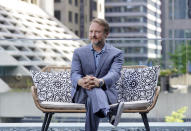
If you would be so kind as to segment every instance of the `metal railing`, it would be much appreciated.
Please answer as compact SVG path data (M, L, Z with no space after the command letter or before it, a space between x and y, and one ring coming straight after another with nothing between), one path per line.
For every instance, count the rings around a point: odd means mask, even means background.
M155 108L152 112L150 112L148 117L152 118L156 121L164 121L166 116L171 115L172 111L176 111L184 106L188 107L185 116L184 121L190 121L191 115L191 105L189 101L190 100L191 84L190 80L191 78L190 71L191 73L191 38L161 38L157 39L135 38L108 38L105 43L111 44L116 47L120 49L124 52L124 65L145 65L149 66L160 65L161 69L160 74L158 85L161 86L161 94L159 95L159 99ZM40 70L44 67L48 65L55 65L59 66L70 65L71 63L73 52L76 48L89 44L90 42L87 38L79 39L38 39L0 39L0 85L6 84L9 86L18 86L25 80L25 76L30 76L30 70ZM5 101L9 100L13 103L20 103L16 100L21 100L21 96L26 100L30 98L26 95L20 96L16 95L14 91L13 92L9 91L9 92L0 93L0 117L7 117L5 114L8 112L3 108L9 108L6 110L15 115L13 109L11 105L8 106ZM27 110L30 111L35 108L30 105L31 104L26 104L24 108L26 108L26 112L24 112L25 116L27 114ZM27 79L24 85L31 85L31 81ZM138 118L135 116L122 115L127 118ZM17 106L18 110L23 110L19 109L23 106L22 102L18 105L22 106ZM35 116L37 114L28 112L31 116ZM11 79L7 80L8 77L11 77Z

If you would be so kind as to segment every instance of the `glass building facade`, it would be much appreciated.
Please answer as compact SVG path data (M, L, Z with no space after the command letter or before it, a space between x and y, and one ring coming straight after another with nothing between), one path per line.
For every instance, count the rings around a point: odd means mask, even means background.
M148 40L146 39L152 39L161 38L161 21L160 14L161 16L161 11L160 7L161 5L160 1L146 0L122 0L118 1L114 0L106 0L105 7L105 16L110 25L110 33L109 38L113 39L114 40L109 40L108 42L121 49L124 51L125 61L128 64L143 64L147 65L149 60L156 60L160 58L161 56L161 45L160 41Z
M190 16L191 2L190 0L162 0L162 22L162 37L165 38L170 39L168 42L164 43L163 44L163 58L164 64L167 68L167 65L169 65L171 61L170 62L169 52L171 53L175 53L177 49L178 48L182 45L186 45L191 44L190 41L184 39L188 39L191 38L191 21L190 23L191 18L188 16ZM177 39L178 41L174 40Z

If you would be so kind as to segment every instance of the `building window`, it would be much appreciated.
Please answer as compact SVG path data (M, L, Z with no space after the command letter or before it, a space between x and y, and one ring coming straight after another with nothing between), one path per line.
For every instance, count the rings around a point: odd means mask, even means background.
M31 3L36 4L37 4L37 0L31 0Z
M69 22L72 22L72 12L70 10L68 13L68 18Z
M75 0L75 6L78 6L78 0Z
M79 35L77 29L75 32L76 35Z
M187 19L188 17L188 12L187 14L188 6L188 1L186 0L169 0L169 19Z
M172 6L173 6L172 4L172 0L169 0L168 7L168 16L171 21L173 16L172 10Z
M95 1L93 1L93 10L96 11L97 11L97 2Z
M56 4L57 3L60 3L62 1L60 0L54 0Z
M78 24L78 13L75 13L75 24Z
M68 0L68 3L71 4L72 4L72 0Z
M54 16L59 20L61 20L61 11L59 10L55 10L54 12Z
M188 18L191 18L191 1L189 0L188 1Z
M177 19L186 19L187 17L186 8L187 10L186 6L187 8L187 1L185 0L175 0L174 3L174 18Z

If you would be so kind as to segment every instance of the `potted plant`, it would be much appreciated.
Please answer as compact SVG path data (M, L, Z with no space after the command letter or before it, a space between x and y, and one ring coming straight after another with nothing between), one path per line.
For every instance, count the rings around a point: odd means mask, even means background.
M160 80L160 84L161 88L163 91L167 91L170 92L170 78L171 76L176 74L177 73L177 69L175 68L173 69L162 69L160 72L160 78L159 78Z

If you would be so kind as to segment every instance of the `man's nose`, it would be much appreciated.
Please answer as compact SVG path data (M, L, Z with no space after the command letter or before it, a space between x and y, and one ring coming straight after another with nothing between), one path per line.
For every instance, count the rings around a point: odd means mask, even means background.
M92 36L95 36L97 34L94 32L92 32Z

